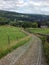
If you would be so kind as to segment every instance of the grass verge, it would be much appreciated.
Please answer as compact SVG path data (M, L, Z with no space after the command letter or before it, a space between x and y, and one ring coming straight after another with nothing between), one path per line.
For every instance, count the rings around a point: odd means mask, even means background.
M41 40L42 38L43 44L42 42L43 46L44 52L46 59L48 65L49 65L49 44L46 40L46 37L42 37Z
M37 34L37 35L42 41L43 49L45 57L47 64L48 65L49 65L49 44L46 39L48 38L46 36L42 36Z

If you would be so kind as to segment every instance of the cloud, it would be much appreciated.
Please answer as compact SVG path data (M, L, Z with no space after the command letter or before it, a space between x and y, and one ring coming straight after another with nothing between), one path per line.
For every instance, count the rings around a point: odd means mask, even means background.
M25 13L30 13L35 14L33 13L40 14L44 14L48 15L49 13L49 1L47 0L0 0L0 9L2 10L6 10L18 12Z

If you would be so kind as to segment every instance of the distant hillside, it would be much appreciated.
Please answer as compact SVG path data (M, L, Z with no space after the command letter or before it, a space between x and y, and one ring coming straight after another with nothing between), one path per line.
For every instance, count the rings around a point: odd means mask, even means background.
M16 19L17 20L30 21L34 22L35 21L39 22L38 21L44 22L46 22L44 21L49 22L49 16L47 15L34 14L25 14L14 12L6 11L0 10L0 19L1 17L6 18L12 20Z

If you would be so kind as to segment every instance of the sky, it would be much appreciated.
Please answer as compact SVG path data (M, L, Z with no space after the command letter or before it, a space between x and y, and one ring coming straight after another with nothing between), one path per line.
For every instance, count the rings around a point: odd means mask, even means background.
M17 12L23 13L36 14L42 14L49 15L49 0L0 0L0 10L12 11Z

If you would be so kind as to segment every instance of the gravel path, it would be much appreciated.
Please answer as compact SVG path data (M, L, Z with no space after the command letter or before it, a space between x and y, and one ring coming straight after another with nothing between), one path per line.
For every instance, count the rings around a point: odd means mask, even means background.
M33 35L32 34L32 38L29 42L22 46L18 48L6 56L0 60L0 65L45 65L44 63L42 64L42 58L41 60L42 56L42 44L40 43L42 43L40 39L37 37Z
M33 40L32 44L26 52L18 59L14 65L41 65L41 40L38 38L34 36L33 35L34 39L34 42Z

